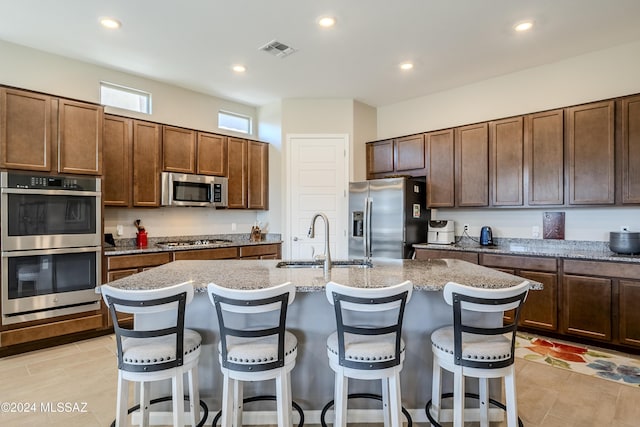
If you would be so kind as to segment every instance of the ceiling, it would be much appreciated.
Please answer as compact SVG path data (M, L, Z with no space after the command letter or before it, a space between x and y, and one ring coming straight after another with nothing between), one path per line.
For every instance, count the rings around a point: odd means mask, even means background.
M134 74L223 98L258 106L289 98L350 98L378 107L640 39L640 0L396 0L140 0L5 0L0 3L0 39ZM281 59L258 49L273 39L297 49L294 54ZM115 31L102 28L97 21L106 15L122 21L122 27ZM534 28L526 33L515 33L512 27L517 21L534 19ZM316 20L323 15L335 16L337 23L332 29L321 29ZM415 65L411 71L401 71L398 66L402 61L412 61ZM239 76L230 69L235 64L244 64L248 70Z

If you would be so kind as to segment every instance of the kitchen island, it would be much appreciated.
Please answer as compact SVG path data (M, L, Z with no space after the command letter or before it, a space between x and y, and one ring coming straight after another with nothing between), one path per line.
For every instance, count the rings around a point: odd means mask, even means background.
M410 279L414 285L413 295L405 310L403 333L406 344L406 356L401 378L403 404L417 422L426 422L423 407L430 398L432 362L430 335L433 330L452 322L451 308L443 301L442 288L449 281L485 288L502 288L516 285L525 279L463 261L450 259L433 260L399 260L375 261L372 268L334 267L326 277L321 268L277 268L278 261L219 260L215 261L177 261L108 283L112 286L128 289L148 289L167 286L189 280L193 282L196 292L193 302L187 307L186 326L201 333L203 340L199 369L201 397L215 413L221 407L222 383L217 353L218 329L215 311L206 294L206 285L211 282L227 287L245 289L266 287L289 281L297 287L296 299L288 309L287 326L298 337L298 356L296 366L292 372L292 385L293 399L304 409L306 423L318 424L320 409L333 398L333 372L329 367L326 352L326 338L335 328L334 312L324 293L325 285L329 280L358 287L384 287ZM350 393L380 393L379 382L351 381ZM245 396L260 394L274 394L274 384L248 384L245 388ZM489 325L501 324L501 316L486 316L477 318L478 323ZM377 403L353 402L363 408L377 408ZM269 405L252 404L247 410L271 408ZM361 422L367 422L369 410L358 415ZM532 289L540 289L542 285L534 281ZM245 415L246 424L251 424L251 416Z

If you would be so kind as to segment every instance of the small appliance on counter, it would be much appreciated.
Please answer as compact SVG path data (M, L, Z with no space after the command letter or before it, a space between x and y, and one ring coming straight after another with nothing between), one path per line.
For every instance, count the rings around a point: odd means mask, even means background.
M483 226L480 231L479 244L483 246L491 246L495 243L493 243L492 231L491 227L487 226Z
M609 246L611 251L620 254L640 254L640 232L620 231L622 232L610 232Z
M432 244L455 244L455 222L451 220L431 220L428 222L427 243Z

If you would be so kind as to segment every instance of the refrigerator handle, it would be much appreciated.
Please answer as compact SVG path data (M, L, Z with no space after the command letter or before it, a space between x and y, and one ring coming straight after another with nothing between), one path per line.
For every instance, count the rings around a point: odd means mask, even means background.
M364 246L364 253L365 259L371 258L372 254L371 246L372 232L371 224L372 214L372 198L368 197L365 200L365 213L364 218L365 223L364 225L365 231Z

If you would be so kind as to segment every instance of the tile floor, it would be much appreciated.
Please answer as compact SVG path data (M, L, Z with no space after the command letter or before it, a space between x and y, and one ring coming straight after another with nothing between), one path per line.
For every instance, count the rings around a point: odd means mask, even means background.
M14 409L22 412L6 412L6 405L1 406L0 425L14 427L44 425L55 427L76 427L109 426L114 418L117 370L115 362L115 344L112 336L105 336L84 341L0 359L0 402L15 402ZM637 426L640 418L640 388L621 385L612 382L535 363L517 359L517 386L520 416L526 427L630 427ZM58 402L72 404L58 411ZM24 412L25 402L33 412Z

